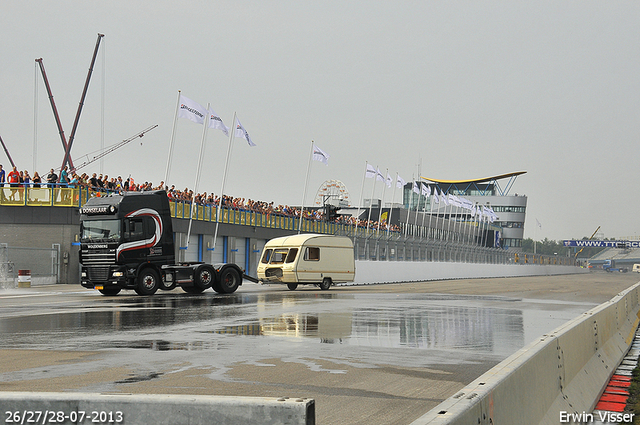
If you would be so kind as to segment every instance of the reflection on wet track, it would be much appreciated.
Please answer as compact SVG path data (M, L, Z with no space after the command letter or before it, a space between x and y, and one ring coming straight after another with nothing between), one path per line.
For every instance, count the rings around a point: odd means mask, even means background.
M297 339L302 340L294 344L327 344L358 347L402 348L424 350L458 350L503 358L514 352L536 337L558 326L586 309L584 305L554 307L548 316L548 305L530 304L523 300L491 296L462 296L438 294L363 294L267 292L237 293L229 296L203 295L198 296L174 293L151 297L124 297L104 298L87 303L68 303L52 306L43 311L6 310L0 320L0 331L4 348L21 348L86 350L124 348L160 351L179 350L219 350L236 344L230 337L253 337L288 344ZM547 320L539 325L542 315Z

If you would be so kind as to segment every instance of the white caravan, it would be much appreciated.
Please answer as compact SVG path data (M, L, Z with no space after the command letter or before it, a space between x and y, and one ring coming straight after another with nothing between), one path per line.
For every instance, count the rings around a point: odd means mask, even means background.
M322 290L327 290L334 283L353 282L355 275L355 264L353 244L349 237L315 234L299 234L297 235L275 238L266 243L257 270L258 279L263 283L277 283L286 284L290 290L295 290L299 284L312 284L319 285Z

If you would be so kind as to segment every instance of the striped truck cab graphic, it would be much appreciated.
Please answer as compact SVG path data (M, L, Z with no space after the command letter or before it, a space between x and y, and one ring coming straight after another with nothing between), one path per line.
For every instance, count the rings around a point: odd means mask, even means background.
M120 259L120 254L127 251L144 248L151 248L155 246L160 242L163 232L163 223L160 214L155 210L148 208L142 208L126 214L125 218L142 217L146 216L152 218L155 225L155 232L150 238L142 240L123 243L117 248L116 255L116 259Z

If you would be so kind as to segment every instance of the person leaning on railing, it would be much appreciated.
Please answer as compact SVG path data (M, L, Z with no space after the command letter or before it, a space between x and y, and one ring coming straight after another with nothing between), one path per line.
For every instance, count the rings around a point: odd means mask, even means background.
M41 178L38 173L37 171L33 173L35 174L34 175L32 179L34 189L35 188L40 188L41 186Z
M14 166L12 171L9 173L7 177L11 190L10 200L15 201L15 195L18 190L20 183L19 171L18 173L17 168L17 167Z

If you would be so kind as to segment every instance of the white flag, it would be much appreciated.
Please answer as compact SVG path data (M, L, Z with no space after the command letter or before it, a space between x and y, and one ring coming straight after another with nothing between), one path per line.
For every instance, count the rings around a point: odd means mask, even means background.
M397 177L396 186L398 188L402 188L406 185L406 181L398 175Z
M471 211L473 207L473 203L469 200L463 197L461 197L460 200L462 204L462 207L470 211Z
M391 188L392 184L392 180L393 181L391 176L387 173L386 184L388 188Z
M434 188L434 191L432 197L434 202L439 204L439 201L438 192L436 188Z
M421 194L426 197L428 198L430 195L430 190L428 186L423 183L421 186L422 186L421 190Z
M252 142L251 138L246 130L242 125L237 117L236 118L236 130L235 135L236 137L240 137L244 139L248 142L249 146L256 146L256 144Z
M489 210L486 206L482 206L482 215L486 217L487 217L488 221L490 219L490 215Z
M180 104L178 113L178 117L182 118L186 118L190 120L199 124L203 124L205 119L207 115L207 110L203 106L192 100L180 94Z
M488 208L489 212L490 220L491 223L495 222L498 218L498 217L494 211L491 207Z
M314 160L322 162L328 165L328 160L330 156L315 145L313 145L313 158Z
M375 177L376 173L376 169L372 166L373 165L367 164L366 174L366 178L371 178Z
M208 110L208 111L210 115L210 119L209 122L208 127L213 129L217 129L221 130L224 134L228 136L229 135L228 131L229 129L223 122L219 115L215 113L216 112L211 109Z
M376 176L377 181L385 181L384 177L380 170L377 168L376 167L377 178Z
M413 190L416 194L420 194L420 188L418 186L418 182L414 181L413 184Z
M449 204L447 196L442 190L440 193L440 198L445 205L446 206L450 205Z

